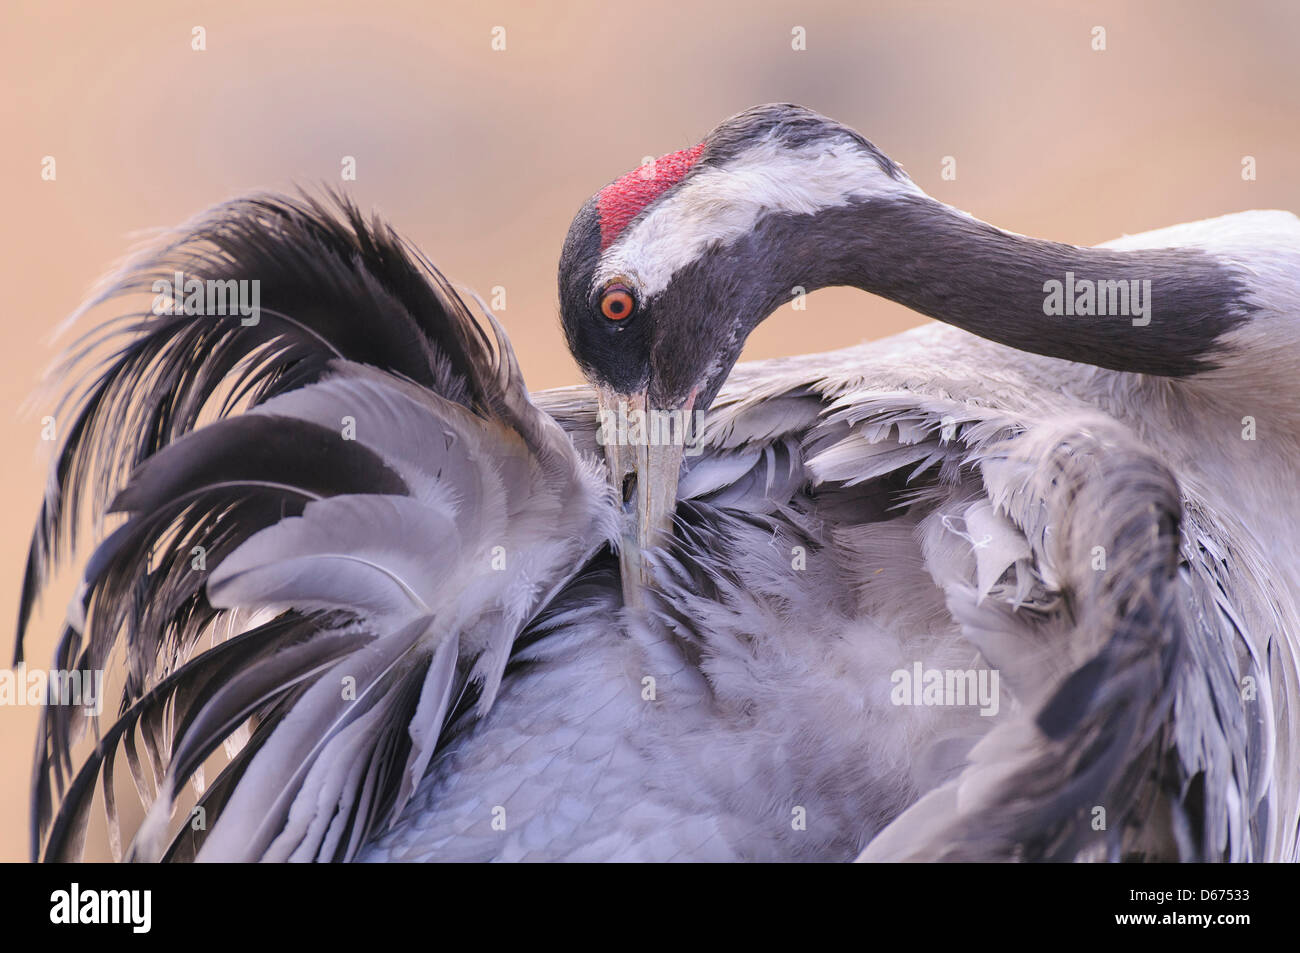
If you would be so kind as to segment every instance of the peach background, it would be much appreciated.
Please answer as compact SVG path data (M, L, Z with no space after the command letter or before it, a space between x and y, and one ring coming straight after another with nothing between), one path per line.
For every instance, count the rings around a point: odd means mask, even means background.
M508 308L500 313L534 389L578 380L558 329L554 269L568 220L590 193L643 159L697 142L716 122L753 103L799 101L856 127L899 161L930 194L1011 230L1080 244L1246 208L1300 208L1300 6L1293 2L805 2L516 3L512 2L221 2L47 3L6 1L0 27L0 87L3 331L0 366L0 438L4 447L0 619L14 619L20 573L50 448L38 439L45 401L23 406L54 354L48 335L139 230L176 223L210 204L247 190L338 182L341 156L356 156L359 178L347 188L363 207L378 208L452 278L485 294L496 284L507 288ZM748 358L835 348L903 329L918 319L898 306L838 288L814 295L805 314L784 310L753 334ZM0 860L26 857L27 778L36 713L22 707L0 709ZM46 600L29 658L44 665L68 590L67 581ZM1242 182L1239 162L1247 153L1258 158L1258 182ZM1090 50L1092 26L1107 27L1108 51ZM57 158L57 182L39 178L44 155ZM194 25L207 28L207 51L189 48ZM490 30L506 27L507 51L491 51ZM807 30L807 51L791 51L791 28ZM957 180L940 180L945 155L957 157Z

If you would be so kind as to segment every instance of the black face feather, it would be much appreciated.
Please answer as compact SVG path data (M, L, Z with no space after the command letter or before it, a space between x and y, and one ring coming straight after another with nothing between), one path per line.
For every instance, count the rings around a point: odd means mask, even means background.
M592 198L582 208L572 223L562 251L559 268L559 286L562 323L569 349L587 376L621 393L628 394L645 387L648 381L656 310L653 303L638 299L633 317L613 322L601 313L598 291L591 283L600 257L601 234L596 199Z

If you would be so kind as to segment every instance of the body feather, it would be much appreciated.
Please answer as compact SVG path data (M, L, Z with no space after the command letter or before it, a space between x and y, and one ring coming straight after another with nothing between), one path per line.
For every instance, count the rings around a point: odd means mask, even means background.
M72 418L33 541L19 630L81 513L122 515L85 564L83 587L56 652L55 667L95 669L123 660L122 709L77 768L75 718L57 705L43 715L34 776L33 853L50 860L78 857L98 784L115 827L114 757L124 751L147 813L124 856L164 860L779 859L1294 859L1298 842L1297 589L1269 538L1270 520L1293 518L1295 486L1258 484L1253 509L1229 506L1235 483L1261 472L1225 440L1180 441L1203 417L1240 417L1231 376L1167 382L1022 354L937 325L841 353L738 366L708 415L680 484L674 540L651 554L657 585L646 616L624 611L612 549L619 506L604 487L594 394L579 386L529 396L500 328L478 322L442 277L381 223L366 223L355 209L261 197L217 208L128 265L99 298L137 291L166 271L262 280L265 322L251 329L228 317L140 315L112 327L113 353L64 404ZM999 673L998 706L897 704L891 690L913 668ZM208 824L188 824L181 795L197 779ZM212 783L200 781L225 742L231 748Z

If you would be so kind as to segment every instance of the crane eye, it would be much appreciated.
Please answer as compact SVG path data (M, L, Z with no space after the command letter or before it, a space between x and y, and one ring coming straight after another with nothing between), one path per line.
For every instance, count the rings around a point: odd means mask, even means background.
M635 300L629 289L625 285L615 284L607 288L602 294L600 301L600 309L604 317L612 321L622 321L631 316L635 309Z

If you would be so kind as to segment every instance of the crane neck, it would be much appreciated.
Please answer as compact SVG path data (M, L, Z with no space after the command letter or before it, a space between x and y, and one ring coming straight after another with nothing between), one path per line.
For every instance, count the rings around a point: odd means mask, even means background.
M770 265L789 279L781 289L788 299L789 287L856 286L984 338L1024 351L1117 370L1179 377L1216 367L1217 339L1247 318L1244 275L1224 261L1196 248L1122 250L1075 246L1011 234L921 194L853 202L810 215L766 223L776 234L758 238L776 251Z

